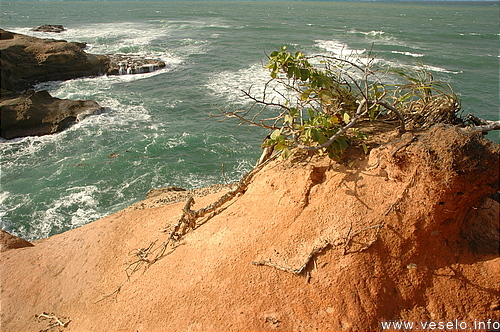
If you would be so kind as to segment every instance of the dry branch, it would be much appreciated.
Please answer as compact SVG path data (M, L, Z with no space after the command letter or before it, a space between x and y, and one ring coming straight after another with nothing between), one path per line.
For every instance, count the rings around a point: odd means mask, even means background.
M500 130L500 121L496 121L486 120L478 117L470 113L466 116L467 120L468 120L472 122L475 126L472 126L464 128L464 130L470 131L474 132L475 131L485 132L493 130Z
M100 299L93 303L96 304L100 302L113 296L115 297L115 301L116 301L116 297L121 290L122 287L124 283L123 281L114 291L110 293L105 295Z
M322 244L317 246L309 253L304 262L299 268L295 269L273 263L272 261L262 261L252 262L253 265L260 266L267 266L283 271L291 273L295 275L302 275L306 268L316 255L328 249L344 245L344 255L348 254L348 250L354 237L368 230L377 229L376 233L371 242L367 244L363 247L351 253L358 253L367 249L377 240L379 234L381 229L386 225L384 224L380 224L371 226L361 229L357 231L351 235L352 223L346 236L338 238L333 241L325 240Z
M35 319L39 322L45 321L48 320L48 326L40 331L41 332L46 332L56 328L60 331L68 326L71 321L69 318L65 317L60 317L62 318L57 317L54 313L49 313L43 312L42 314L36 315L35 314Z
M185 235L189 229L196 229L196 220L203 217L208 214L214 212L237 195L244 192L250 183L255 174L259 171L272 160L273 160L280 154L275 154L274 156L270 156L268 159L263 161L256 166L251 171L244 175L238 183L237 187L228 192L215 202L205 207L195 211L190 209L194 203L194 198L190 196L183 209L183 213L176 226L171 234L170 239L177 241Z
M277 158L281 154L277 153L257 165L249 172L242 177L236 188L228 192L215 202L205 207L198 210L192 210L191 208L194 203L194 197L189 197L182 211L182 214L173 230L165 241L157 246L158 239L152 242L146 247L132 250L130 253L134 258L133 262L129 262L125 271L128 278L123 282L112 292L104 296L94 303L97 303L118 294L126 281L129 281L132 275L143 268L146 269L166 256L174 252L180 244L179 242L190 229L195 229L201 225L196 223L197 219L207 216L211 218L219 213L222 206L240 193L244 192L250 183L253 177L266 165L271 161ZM164 227L163 232L167 232L167 227ZM171 251L167 252L170 247Z

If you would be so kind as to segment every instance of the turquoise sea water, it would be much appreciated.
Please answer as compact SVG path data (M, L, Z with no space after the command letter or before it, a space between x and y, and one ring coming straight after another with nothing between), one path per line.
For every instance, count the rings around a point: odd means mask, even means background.
M236 122L221 122L206 117L217 112L214 106L225 109L244 108L247 104L239 90L264 83L268 74L261 68L266 54L284 45L310 54L368 51L372 46L380 61L396 66L424 63L436 78L449 82L461 98L464 111L492 120L499 120L499 72L498 58L499 2L198 2L179 1L145 2L1 1L1 27L7 30L41 37L86 42L90 53L131 53L159 57L167 63L167 69L142 75L89 78L43 84L36 88L49 90L52 95L60 98L93 99L108 108L106 112L88 118L60 134L1 142L1 228L30 240L45 237L82 225L119 210L144 198L148 189L171 185L181 186L188 189L223 182L222 167L228 181L234 181L251 168L260 154L259 144L266 133L251 127L235 128ZM28 30L41 24L63 24L68 30L60 34L35 33ZM500 141L496 135L489 138Z

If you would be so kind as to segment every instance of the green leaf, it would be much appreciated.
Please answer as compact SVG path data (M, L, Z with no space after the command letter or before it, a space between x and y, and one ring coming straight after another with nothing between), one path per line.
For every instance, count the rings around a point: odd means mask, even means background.
M319 93L320 97L323 103L327 104L331 104L332 102L332 98L331 94L327 91L324 90Z
M367 153L368 155L368 148L364 142L362 142L361 145L366 156Z
M314 141L319 142L320 142L324 136L317 128L312 128L311 131L312 137ZM320 144L322 144L321 142Z
M263 147L268 146L272 146L276 144L276 141L272 139L268 139L266 140L262 143L262 145Z
M338 140L336 140L332 142L331 146L333 150L334 151L336 152L341 151L341 148L339 143Z
M348 123L350 120L350 115L348 113L344 113L342 116L343 121L346 123Z
M282 143L279 143L275 145L274 148L275 151L280 151L288 147L286 145Z
M310 94L311 91L309 90L304 90L306 91L302 92L301 96L301 100L304 101L305 101L309 98Z
M309 70L305 69L300 69L300 79L303 81L307 81L309 78L310 74Z
M300 68L295 66L294 69L294 75L296 78L300 78L301 73L301 69Z
M338 138L337 140L339 143L341 150L342 151L344 151L348 146L348 144L346 140L341 138Z
M289 158L292 153L291 152L290 148L288 147L287 147L283 149L282 152L282 157L285 159Z
M277 140L278 137L281 136L281 130L277 129L272 132L274 133L271 133L270 137L272 138L270 139Z

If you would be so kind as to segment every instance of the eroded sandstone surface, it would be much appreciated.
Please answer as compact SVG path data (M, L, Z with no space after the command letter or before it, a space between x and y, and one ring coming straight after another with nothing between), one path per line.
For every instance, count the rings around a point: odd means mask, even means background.
M285 161L279 159L269 163L255 176L245 192L228 202L213 215L196 220L195 229L188 232L155 263L131 273L138 259L150 259L148 253L157 249L169 236L168 230L178 222L186 202L172 204L155 195L156 206L145 205L117 213L68 232L33 242L34 246L4 251L1 258L2 330L42 330L49 322L36 320L34 315L49 313L68 323L64 331L167 330L277 330L368 331L381 330L381 322L393 321L430 322L465 322L470 329L475 321L500 320L498 276L500 272L498 203L487 196L498 191L499 145L483 138L480 133L471 133L452 126L438 125L426 131L411 133L372 145L369 157L351 147L344 162L338 163L327 158L296 155ZM223 194L219 193L197 198L194 210L209 205Z

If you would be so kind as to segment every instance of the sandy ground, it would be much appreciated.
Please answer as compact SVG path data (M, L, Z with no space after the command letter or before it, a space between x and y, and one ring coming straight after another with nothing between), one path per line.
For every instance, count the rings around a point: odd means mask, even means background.
M43 329L73 331L209 331L213 330L300 331L381 330L382 322L403 320L411 322L464 322L470 328L477 322L500 319L499 278L500 273L498 203L485 197L498 190L498 145L479 138L465 135L452 128L439 127L426 134L408 135L373 150L368 158L354 152L343 164L317 157L310 160L298 155L287 161L275 160L257 174L244 193L229 201L213 215L196 220L195 229L188 232L154 264L137 266L138 258L149 258L169 237L169 232L182 215L185 202L159 201L164 193L138 205L71 231L34 242L34 246L4 250L1 257L1 331L38 331ZM226 190L196 198L194 209L204 207L218 199Z

